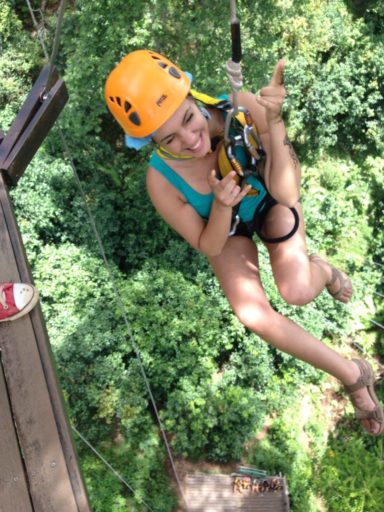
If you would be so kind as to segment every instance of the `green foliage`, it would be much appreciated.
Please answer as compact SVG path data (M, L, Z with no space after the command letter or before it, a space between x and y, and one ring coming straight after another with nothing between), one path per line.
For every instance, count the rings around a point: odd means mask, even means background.
M314 410L309 402L304 390L297 401L291 401L289 407L281 411L268 430L268 435L257 444L249 448L247 455L247 463L265 470L271 475L283 474L287 479L290 493L291 508L295 512L317 512L314 495L312 489L312 481L314 477L313 454L308 448L308 434L304 429L308 424L314 424L312 420L307 420L308 413L315 414ZM320 444L319 437L315 444Z
M327 449L319 464L319 478L316 484L317 490L324 498L328 508L333 512L381 512L384 498L384 483L382 477L384 467L383 450L383 441L378 439L370 448L360 435L344 433L342 435L330 438Z
M176 453L194 459L204 458L216 461L240 460L242 454L244 442L254 433L262 427L266 409L260 396L251 388L236 386L224 382L214 383L207 383L201 386L192 386L188 378L181 380L178 389L169 396L169 406L165 417L167 429L175 433L176 437L173 444Z
M113 467L126 484L123 489L115 474L110 471L95 455L85 451L83 446L79 445L81 468L84 474L87 490L89 494L91 507L94 512L122 512L128 510L134 512L144 512L150 507L154 510L161 512L167 512L173 509L176 503L174 497L170 491L168 483L168 477L164 471L163 461L164 455L162 448L158 446L160 441L156 432L152 431L151 435L144 439L136 446L131 442L117 444L112 447L105 443L99 447L101 454L108 462L113 461Z
M350 161L333 159L323 159L317 163L315 168L304 169L303 202L304 212L307 218L306 224L307 232L313 242L331 255L343 252L349 252L351 256L365 253L371 233L369 226L365 220L370 207L369 196L370 183L366 173L362 173L361 167Z
M370 190L371 198L371 206L369 212L368 219L372 227L372 236L369 246L372 264L380 276L376 284L375 297L375 302L377 306L377 315L375 320L383 325L384 321L384 306L382 298L384 291L384 281L382 280L384 260L384 182L382 170L384 162L382 158L371 158L367 160L366 166L369 173L371 186ZM384 331L379 329L376 336L377 340L377 352L382 358L384 355Z
M10 125L16 112L21 103L25 98L26 93L31 84L31 76L35 75L37 63L39 66L42 62L38 57L38 49L29 35L22 30L22 24L10 5L3 0L0 4L0 117L0 126L5 132Z
M263 469L272 474L282 473L288 480L291 508L295 512L318 512L323 509L332 512L380 512L384 489L381 477L383 469L383 440L363 436L355 431L356 420L348 415L340 419L330 435L328 421L334 424L336 411L328 419L324 414L324 390L314 389L307 390L303 388L300 400L292 404L273 421L265 438L258 442L250 445L247 451L247 463Z

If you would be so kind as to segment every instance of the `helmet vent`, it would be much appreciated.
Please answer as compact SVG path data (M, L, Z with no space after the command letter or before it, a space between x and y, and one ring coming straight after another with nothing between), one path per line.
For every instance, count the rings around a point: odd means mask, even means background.
M131 107L131 104L127 101L125 101L124 105L124 109L126 113L128 112Z
M140 126L141 124L140 118L136 112L132 112L129 116L130 121L137 126Z
M174 77L175 78L180 79L181 77L180 73L179 73L175 67L171 66L168 71L170 75Z
M167 64L163 62L160 62L158 63L161 68L165 69L167 68Z
M121 108L121 101L120 97L117 96L116 99L116 101Z

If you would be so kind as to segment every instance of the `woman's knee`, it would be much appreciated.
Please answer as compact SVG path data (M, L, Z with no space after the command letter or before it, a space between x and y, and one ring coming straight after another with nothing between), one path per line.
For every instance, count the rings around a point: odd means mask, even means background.
M262 337L268 337L268 334L275 324L276 322L276 315L278 315L268 303L260 305L252 304L244 304L234 309L234 312L241 323L247 328Z
M305 285L301 285L297 282L290 282L288 283L277 283L277 285L280 295L285 302L290 305L303 306L309 303L313 299L313 295L309 295L308 289Z

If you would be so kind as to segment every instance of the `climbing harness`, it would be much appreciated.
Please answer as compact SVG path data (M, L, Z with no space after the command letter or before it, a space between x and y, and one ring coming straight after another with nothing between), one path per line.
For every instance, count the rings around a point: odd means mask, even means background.
M228 110L225 122L223 151L219 156L219 162L220 174L224 176L233 169L237 173L236 178L237 184L241 187L248 176L253 175L262 181L262 177L266 155L259 138L249 110L238 105L238 93L243 84L241 68L241 59L242 55L241 44L240 23L237 16L235 0L231 0L230 5L231 15L230 15L232 50L232 57L227 63L227 74L232 90L232 107ZM239 211L240 203L233 208L232 222L229 236L234 235L240 222ZM237 157L237 153L236 148L241 147L245 149L246 163L242 165ZM255 189L251 189L250 195L259 193ZM225 159L229 162L229 166L225 163Z
M227 113L224 131L224 149L226 158L230 164L228 171L233 170L237 173L236 180L240 188L249 176L254 176L264 184L263 173L266 155L249 110L238 105L238 93L243 84L241 68L241 46L240 25L236 11L236 0L230 0L231 20L232 57L227 63L227 74L232 90L232 106ZM271 243L278 243L286 240L295 234L299 226L299 216L295 208L290 208L294 218L294 225L289 233L281 237L271 238L265 237L262 233L262 225L269 210L279 203L268 194L257 207L251 227L263 241ZM234 235L241 221L239 215L240 203L233 207L231 228L228 236ZM246 156L246 164L242 166L237 157L236 148L243 148ZM222 168L226 168L222 153L219 157L220 174L223 175ZM249 195L259 193L256 189L251 189Z
M235 181L241 186L241 182L249 176L253 175L258 177L262 176L265 160L265 153L250 114L248 110L242 107L235 108L228 97L222 97L216 98L192 89L190 93L194 99L206 106L213 108L225 113L225 123L227 134L223 144L219 150L218 159L218 179L224 178L232 169L236 171ZM258 191L254 188L246 195L257 195ZM239 153L238 149L241 150L241 157L236 153ZM240 149L244 148L244 152Z

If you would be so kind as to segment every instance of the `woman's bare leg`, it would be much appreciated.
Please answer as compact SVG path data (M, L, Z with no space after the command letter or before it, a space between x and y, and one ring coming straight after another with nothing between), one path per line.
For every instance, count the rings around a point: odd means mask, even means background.
M340 290L340 279L336 279L330 286L333 277L331 265L325 260L321 258L310 260L307 253L304 222L301 204L299 202L296 206L300 219L299 228L293 237L284 242L276 244L266 244L269 254L274 278L281 295L289 304L304 305L310 302L321 293L326 285L331 294ZM263 229L268 237L282 236L290 231L293 225L293 216L289 209L281 205L277 205L269 211ZM352 295L352 286L347 285L338 300L342 302L348 302Z
M230 237L222 253L218 256L210 258L211 265L234 312L243 324L273 346L334 376L344 384L353 384L359 376L359 370L353 362L344 358L305 331L298 325L276 312L270 305L266 297L260 280L257 249L252 241L244 237ZM366 389L356 391L356 396L359 401L358 406L372 411L374 405ZM371 419L365 426L368 430L379 431L379 425Z

